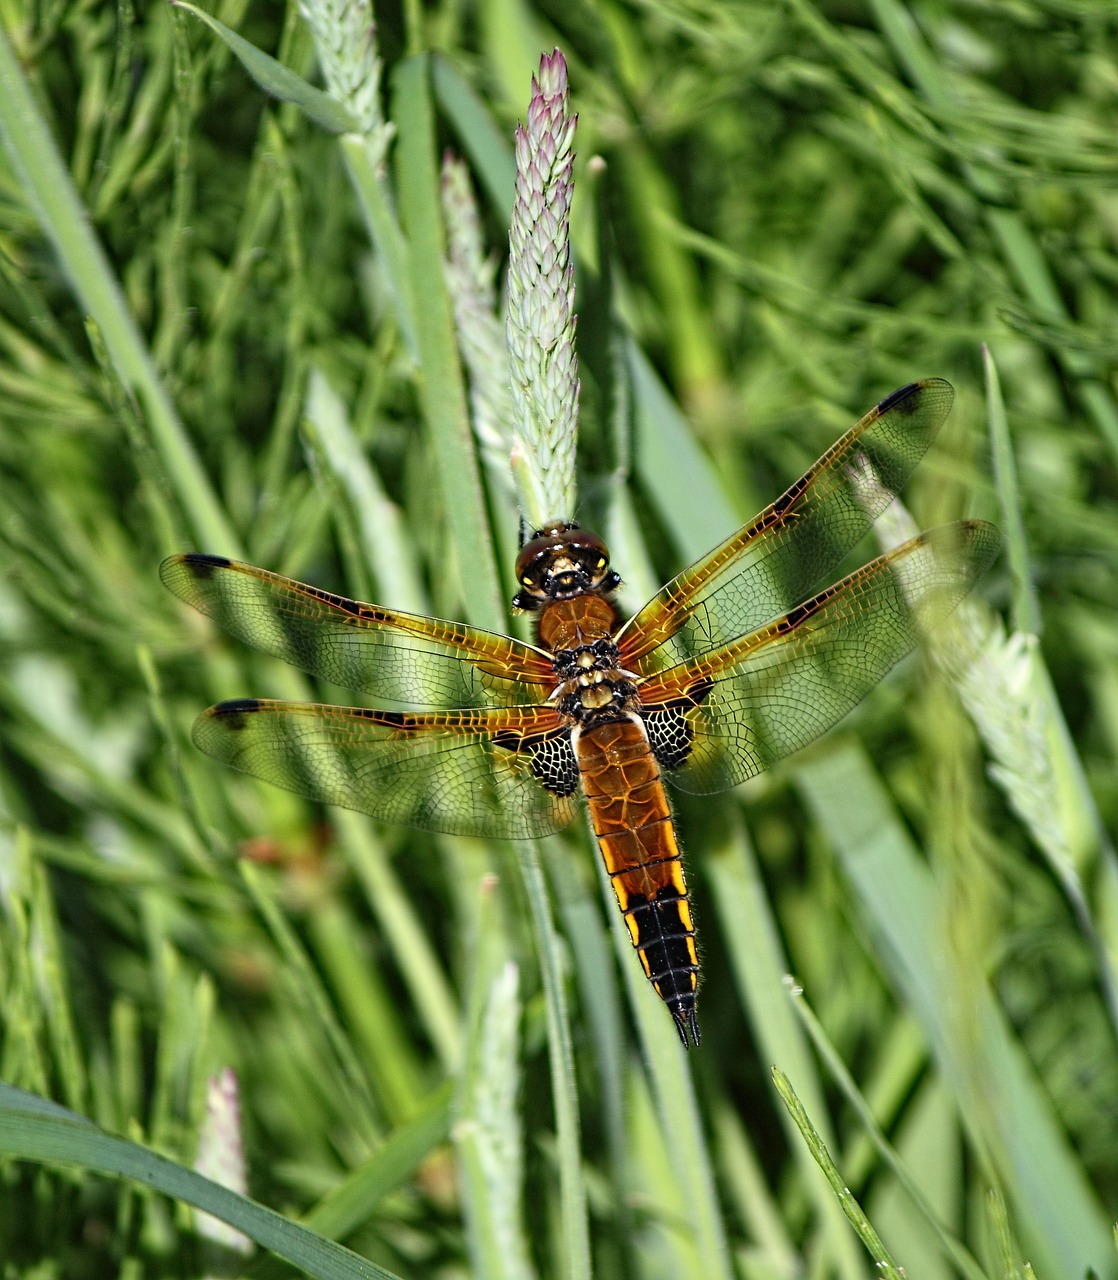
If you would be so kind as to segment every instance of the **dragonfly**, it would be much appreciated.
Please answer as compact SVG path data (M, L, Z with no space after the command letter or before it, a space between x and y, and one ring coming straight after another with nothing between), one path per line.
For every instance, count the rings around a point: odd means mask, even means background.
M693 915L665 782L684 792L707 794L734 787L809 744L843 717L963 599L998 554L999 536L985 521L964 520L929 530L819 589L903 486L949 414L954 394L949 382L933 377L897 389L869 411L771 505L659 590L634 616L624 620L614 597L621 582L602 537L567 520L533 531L517 557L514 608L534 616L535 642L350 599L219 555L188 553L167 558L160 571L167 588L241 641L330 682L407 709L340 706L249 698L223 702L203 712L192 727L198 749L225 764L324 803L355 809L385 822L465 836L519 840L555 834L575 820L582 796L625 924L646 976L671 1013L684 1047L700 1043L695 1003L700 971Z

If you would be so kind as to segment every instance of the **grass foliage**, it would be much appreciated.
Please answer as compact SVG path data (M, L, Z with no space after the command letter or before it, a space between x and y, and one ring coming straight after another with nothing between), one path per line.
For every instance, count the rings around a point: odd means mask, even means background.
M1112 0L517 0L378 7L386 115L395 128L384 170L323 93L281 102L261 90L243 63L261 50L295 74L270 86L283 99L317 82L309 32L292 4L215 0L211 13L245 45L156 0L7 0L0 13L0 1277L313 1276L721 1278L1011 1276L1029 1262L1045 1280L1118 1275L1109 1221L1118 1202L1118 8ZM819 746L717 801L677 806L692 881L706 973L699 1008L703 1043L688 1056L637 967L582 826L538 849L388 830L358 815L323 811L200 758L187 729L200 708L224 696L307 696L302 677L219 636L158 584L159 561L179 548L225 553L358 597L504 627L517 530L505 487L478 483L442 271L436 164L445 145L467 158L475 177L490 245L502 254L511 204L511 133L542 50L565 51L579 115L575 240L582 386L580 516L608 536L632 604L770 500L863 410L914 376L940 374L960 397L943 437L905 496L923 526L971 513L994 519L1008 536L1007 554L981 587L982 676L965 696L926 658L908 662ZM210 1077L231 1066L238 1079L248 1191L258 1206L193 1173ZM226 1218L265 1248L239 1253L237 1237L214 1240L189 1204ZM989 633L989 605L1039 643Z

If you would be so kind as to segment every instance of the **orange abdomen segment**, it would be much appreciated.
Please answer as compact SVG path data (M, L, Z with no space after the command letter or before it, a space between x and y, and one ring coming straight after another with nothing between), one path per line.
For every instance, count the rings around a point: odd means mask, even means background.
M698 1031L694 1010L699 968L687 890L670 811L659 770L642 723L634 717L583 730L576 739L578 763L594 829L623 916L647 977L672 1013L685 1046L689 1036L698 1044Z

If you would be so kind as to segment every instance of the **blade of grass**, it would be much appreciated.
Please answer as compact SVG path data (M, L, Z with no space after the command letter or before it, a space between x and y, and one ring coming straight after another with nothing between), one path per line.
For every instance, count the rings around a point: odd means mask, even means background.
M323 1239L269 1209L139 1145L104 1133L90 1122L46 1100L0 1083L0 1153L36 1163L62 1164L109 1176L119 1176L189 1204L223 1221L319 1280L399 1280L392 1273L331 1241Z
M521 1017L517 968L510 960L495 972L481 996L481 1007L473 1025L457 1102L453 1136L461 1167L462 1187L468 1202L466 1214L475 1274L491 1280L528 1280L533 1274L522 1216L523 1176L521 1115L516 1102L521 1083L519 1036ZM489 967L479 964L479 974Z
M724 837L705 851L704 866L722 924L722 934L729 951L739 997L764 1059L795 1080L824 1131L823 1140L833 1146L835 1137L827 1131L826 1108L821 1080L787 1002L788 967L759 873L752 844L743 825L736 821ZM825 1179L819 1175L808 1154L789 1132L836 1270L851 1280L861 1274L862 1261Z
M715 469L642 350L631 339L626 346L633 387L635 418L635 460L639 481L655 502L658 515L675 538L685 559L691 561L715 546L740 524L722 491Z
M378 603L412 613L425 613L428 608L412 541L407 538L403 517L397 505L390 501L360 442L355 438L343 402L318 368L311 368L306 407L311 443L321 463L345 498L345 522L359 532L361 558L376 577Z
M394 1131L371 1157L351 1172L300 1219L300 1225L321 1236L341 1241L367 1222L384 1199L412 1178L423 1161L449 1138L453 1084L447 1081L427 1097L420 1110ZM285 1280L287 1268L275 1258L266 1258L256 1263L246 1274L252 1280Z
M712 1128L716 1136L722 1186L736 1202L739 1219L750 1232L767 1266L775 1276L792 1280L801 1273L800 1259L781 1214L781 1208L768 1185L758 1152L754 1150L741 1115L729 1098L723 1098L717 1103L712 1119Z
M689 1277L698 1273L698 1256L690 1223L681 1209L681 1191L676 1177L674 1156L668 1145L669 1137L662 1125L649 1078L636 1064L625 1073L625 1138L628 1161L625 1178L620 1187L634 1227L625 1242L628 1268L640 1280L655 1280L660 1277Z
M51 243L81 307L95 319L124 386L138 398L162 464L200 543L230 555L239 555L239 544L181 425L102 248L97 239L50 132L23 77L5 31L0 26L0 132L25 193Z
M702 299L698 272L692 254L674 237L665 233L665 227L677 220L679 207L678 196L663 172L636 135L621 156L620 174L627 187L628 205L634 218L645 270L659 296L668 325L668 352L677 384L683 389L685 401L700 404L723 377L718 356L719 346L711 331L711 316Z
M449 1072L458 1068L461 1052L461 1017L454 991L412 901L387 857L382 843L369 820L349 810L338 810L336 820L345 842L348 861L363 886L367 904L395 958L426 1032L437 1051L442 1069Z
M383 176L365 138L354 135L344 135L338 142L373 244L383 262L396 310L397 321L409 349L418 361L422 359L411 280L411 258L416 248L405 239L398 222Z
M314 1020L322 1030L334 1053L341 1086L347 1095L346 1108L369 1140L375 1139L378 1125L365 1071L331 1004L313 964L289 923L274 900L274 893L259 868L243 859L238 867L249 891L290 971L290 979L297 1002Z
M984 1272L977 1261L941 1220L911 1173L878 1124L869 1105L801 991L794 989L790 991L792 1007L807 1031L820 1057L848 1100L882 1158L933 1229L943 1250L949 1255L956 1269L969 1280L984 1280Z
M358 128L358 122L347 108L328 94L311 85L299 75L246 40L217 19L184 0L172 0L174 7L189 13L207 26L223 41L262 90L274 98L297 105L311 121L331 133L343 134Z
M347 903L338 895L328 891L320 895L308 913L306 927L318 969L344 1019L344 1027L368 1078L374 1083L390 1122L398 1123L416 1113L420 1105L423 1074L416 1051L404 1025L399 1004L391 994L377 963L361 963L363 949L357 925Z
M814 818L832 842L878 942L883 964L924 1030L979 1149L988 1153L1003 1181L1042 1273L1065 1280L1077 1280L1091 1267L1101 1275L1114 1271L1104 1217L1080 1164L1075 1160L1002 1013L978 976L965 995L944 988L952 966L943 966L941 908L932 878L904 830L886 791L860 748L846 742L801 764L795 776ZM963 1026L955 1008L973 1009Z
M85 1106L88 1098L88 1070L82 1057L65 975L66 964L54 896L54 888L43 863L38 860L31 863L29 857L26 870L30 880L30 950L37 973L38 1000L42 1004L48 1032L53 1042L53 1055L59 1064L63 1094L72 1106Z
M440 218L439 172L435 150L434 121L429 82L430 60L423 54L400 63L394 74L394 115L399 131L398 164L401 215L410 243L408 263L420 361L420 398L430 437L430 445L445 504L468 621L498 631L506 621L492 541L487 525L484 499L453 326L453 315L444 276L445 238Z
M563 961L560 941L555 932L537 842L524 841L516 844L517 859L529 903L545 996L551 1084L555 1115L560 1183L560 1213L562 1228L564 1273L572 1280L588 1280L591 1274L589 1233L585 1188L582 1171L577 1083L563 980Z
M678 1273L690 1275L697 1280L731 1280L732 1267L714 1183L713 1169L703 1132L695 1090L687 1058L671 1016L645 976L634 954L631 937L624 925L603 860L599 857L596 861L601 892L610 917L615 948L644 1052L646 1066L656 1103L657 1114L676 1189L674 1202L689 1230L680 1243L675 1262Z
M616 1188L624 1186L625 1157L624 1094L625 1062L621 1007L616 975L610 954L610 941L603 924L597 902L587 890L580 875L573 873L558 859L549 860L549 880L553 896L559 902L559 911L575 965L582 1017L594 1042L600 1100L598 1122L605 1131ZM568 848L565 858L570 859L572 852Z
M1032 578L1032 569L1021 508L1013 448L997 368L990 350L984 344L982 350L985 375L988 425L1001 515L1000 525L1006 540L1006 549L1013 586L1012 624L1014 630L1032 635L1040 635L1040 613Z
M336 1239L349 1235L369 1219L381 1201L412 1178L423 1160L448 1139L453 1085L448 1081L426 1097L420 1109L391 1133L372 1157L348 1174L345 1179L302 1218L302 1225L320 1234Z
M977 199L983 204L987 223L1007 263L1036 313L1043 319L1066 323L1071 320L1044 253L1020 210L1006 207L997 177L982 165L970 164L962 166ZM903 65L936 110L946 115L949 131L954 133L955 95L938 59L932 57L911 14L895 0L870 0L880 26ZM1113 454L1118 459L1118 406L1092 360L1071 349L1057 349L1056 357L1074 381L1079 396Z
M871 1223L843 1180L825 1144L785 1075L776 1067L772 1073L776 1089L809 1150L823 1172L840 1206L874 1261L875 1272L892 1280L904 1280L904 1272L897 1267Z
M515 177L515 164L512 148L506 135L495 124L490 110L453 64L444 57L432 55L432 75L435 94L443 116L457 135L472 166L486 188L493 207L501 219L502 226L507 226L511 217Z

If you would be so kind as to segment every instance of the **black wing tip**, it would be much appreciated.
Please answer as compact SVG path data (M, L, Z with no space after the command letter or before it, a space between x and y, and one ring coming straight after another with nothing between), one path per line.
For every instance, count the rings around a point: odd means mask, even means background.
M197 579L208 579L216 569L231 567L235 562L225 557L206 553L188 552L171 555L162 561L159 571L161 579L166 585L171 586L174 579L178 576L180 569L185 569Z
M204 719L212 720L216 719L225 722L229 728L236 730L243 728L245 717L259 711L262 705L260 699L248 698L225 701L210 708L203 715Z
M922 378L914 383L906 383L877 403L877 414L886 413L892 410L898 410L903 414L916 412L919 402L915 393L933 390L947 398L949 406L955 399L955 389L946 378Z
M190 569L198 577L208 577L215 568L229 568L234 563L229 558L222 556L205 553L189 552L177 557L178 562Z
M879 415L898 408L902 414L914 411L917 406L917 401L911 398L919 391L935 388L942 394L954 399L954 388L947 380L937 377L918 380L905 385L892 392L880 401L876 407Z

